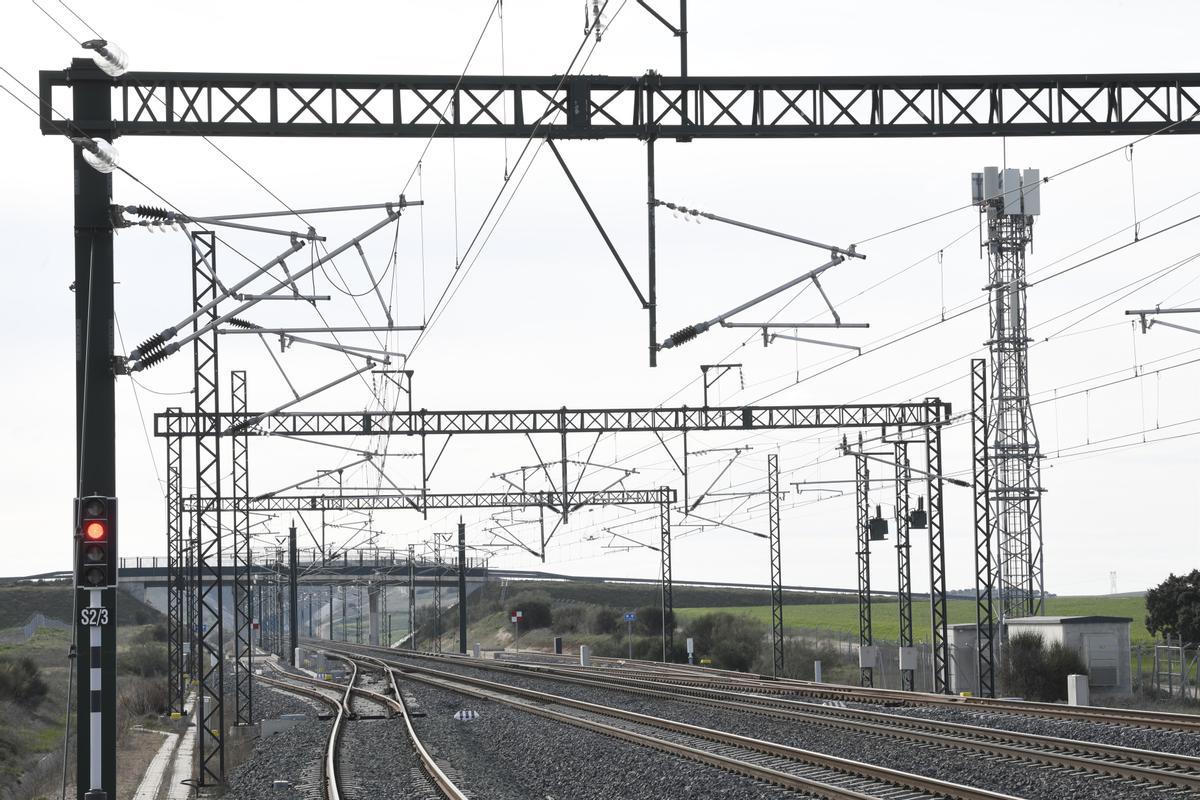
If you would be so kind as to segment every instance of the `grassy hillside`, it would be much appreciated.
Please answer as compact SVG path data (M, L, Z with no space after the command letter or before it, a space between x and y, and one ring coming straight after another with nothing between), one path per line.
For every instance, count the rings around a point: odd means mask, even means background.
M0 584L0 629L22 626L34 612L40 612L48 617L69 623L72 618L73 593L70 584L63 582L47 583L24 583ZM117 622L121 625L143 625L161 621L165 618L160 612L122 592L118 598Z
M1145 601L1143 596L1106 596L1055 597L1046 599L1047 615L1095 615L1132 617L1131 636L1132 643L1152 643L1153 638L1145 628ZM858 612L856 603L789 605L785 600L784 625L793 628L819 628L839 632L858 634ZM888 602L877 600L872 603L872 626L875 637L886 640L896 640L899 634L898 605L895 601ZM722 611L749 616L765 623L770 624L770 606L742 607L685 607L677 598L675 611L682 621L712 611ZM913 611L914 637L918 640L929 641L931 637L928 601L914 601ZM974 602L969 600L948 600L949 624L975 622Z
M658 585L551 581L510 581L508 587L508 595L530 592L543 593L559 604L584 603L631 609L659 603L660 591ZM724 588L690 587L676 585L673 590L675 607L749 607L770 604L769 591L763 590ZM841 604L846 602L848 596L839 594L824 594L794 591L784 593L786 604Z

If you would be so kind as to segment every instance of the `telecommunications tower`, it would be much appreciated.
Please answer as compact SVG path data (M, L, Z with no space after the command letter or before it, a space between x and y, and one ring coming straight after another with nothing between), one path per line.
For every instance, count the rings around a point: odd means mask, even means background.
M990 332L988 342L992 375L988 427L992 532L998 545L996 558L1000 619L1042 614L1044 594L1041 516L1040 448L1030 405L1028 377L1028 337L1026 319L1026 246L1031 242L1034 217L1040 214L1040 171L988 167L972 176L972 197L986 223L986 243L989 265Z

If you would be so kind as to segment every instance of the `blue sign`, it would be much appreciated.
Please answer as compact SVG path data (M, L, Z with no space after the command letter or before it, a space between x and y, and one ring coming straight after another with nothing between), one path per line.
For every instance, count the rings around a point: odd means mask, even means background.
M628 622L632 622L636 620L636 612L624 612L624 621Z

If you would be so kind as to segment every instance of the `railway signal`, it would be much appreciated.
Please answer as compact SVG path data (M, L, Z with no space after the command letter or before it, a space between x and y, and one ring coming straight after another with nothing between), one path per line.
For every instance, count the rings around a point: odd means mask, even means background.
M80 681L78 698L81 736L86 737L78 756L79 795L86 800L100 800L114 796L105 791L106 786L115 783L115 591L117 581L117 502L116 497L93 495L75 499L75 580L77 591L76 641L85 642L86 681ZM86 707L88 716L86 726L82 716Z
M76 582L79 589L99 589L115 587L117 582L116 544L116 498L98 496L82 497L76 501L78 524L76 536Z

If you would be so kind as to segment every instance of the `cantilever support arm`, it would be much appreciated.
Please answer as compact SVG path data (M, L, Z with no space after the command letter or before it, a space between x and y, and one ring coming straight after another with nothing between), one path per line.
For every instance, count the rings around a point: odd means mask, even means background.
M221 315L189 334L164 346L164 344L174 338L182 327L206 313L219 303L260 275L268 268L304 246L303 241L295 240L291 249L251 275L225 293L213 300L175 327L169 328L152 338L147 344L153 344L155 349L148 353L140 347L130 352L131 371L138 371L175 352L184 345L230 319L237 317L261 301L261 297L273 295L281 289L290 286L359 242L365 239L399 218L401 209L388 210L384 218L347 242L327 253L285 280L279 281L261 294L260 298L243 302L232 311ZM154 356L153 360L147 360L146 355Z
M1147 333L1152 326L1156 324L1193 333L1200 333L1200 331L1192 328L1174 323L1169 323L1162 320L1150 318L1165 314L1177 314L1200 313L1200 307L1183 307L1164 309L1157 307L1153 309L1133 309L1124 311L1126 316L1138 316L1143 333Z
M858 252L853 244L844 249L839 247L740 221L661 200L655 198L653 204L662 206L674 211L692 216L701 217L772 236L815 247L849 258L866 259L865 255Z
M780 293L807 280L812 280L827 270L845 261L845 257L835 253L828 262L742 304L709 320L682 329L666 339L659 347L665 349L677 346L696 337L714 325L722 323L728 318L748 309Z
M649 304L627 267L566 163L552 138L546 141L595 226L636 295L643 309L649 309Z

